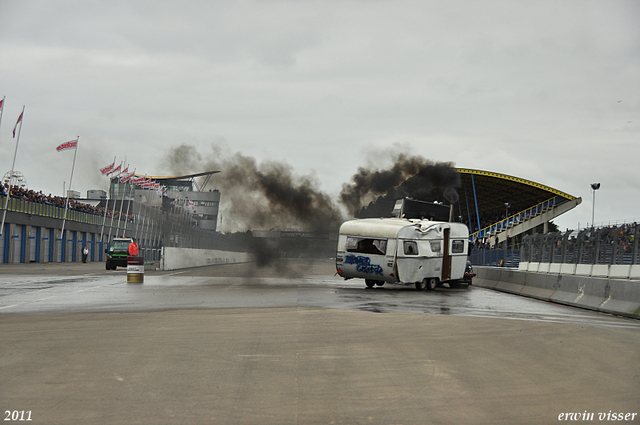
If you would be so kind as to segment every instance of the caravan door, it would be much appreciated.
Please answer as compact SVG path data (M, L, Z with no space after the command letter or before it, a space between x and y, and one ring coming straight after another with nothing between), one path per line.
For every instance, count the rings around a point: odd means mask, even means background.
M445 228L443 234L444 232L444 237L442 249L443 251L443 262L441 280L447 280L451 278L451 266L452 262L451 253L449 249L450 243L450 236L451 228Z

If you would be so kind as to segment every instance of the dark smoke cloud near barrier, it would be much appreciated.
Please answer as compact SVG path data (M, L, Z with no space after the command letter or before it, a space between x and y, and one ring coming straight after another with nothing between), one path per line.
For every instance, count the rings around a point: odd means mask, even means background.
M253 158L237 153L228 153L218 146L214 146L210 155L199 153L194 146L182 145L170 150L163 163L172 173L185 174L202 171L221 170L221 174L214 176L216 188L220 190L222 197L221 207L222 229L228 231L267 230L273 228L278 230L293 229L324 233L337 232L340 225L345 219L340 206L320 190L312 177L296 175L287 163L276 161L265 161L259 164ZM347 209L350 217L376 217L389 216L396 199L407 196L422 200L457 201L457 189L461 184L460 177L451 163L435 163L418 156L401 154L393 157L393 164L389 169L373 170L360 167L349 183L344 185L339 200ZM445 199L433 199L435 195Z
M458 198L457 190L461 185L461 179L459 174L454 168L452 163L435 163L418 156L408 156L403 153L394 157L394 163L391 168L384 170L371 170L360 167L357 172L352 178L352 183L344 185L340 197L341 201L348 209L350 213L359 218L389 216L397 199L405 197L429 201L447 201L451 203L457 202Z

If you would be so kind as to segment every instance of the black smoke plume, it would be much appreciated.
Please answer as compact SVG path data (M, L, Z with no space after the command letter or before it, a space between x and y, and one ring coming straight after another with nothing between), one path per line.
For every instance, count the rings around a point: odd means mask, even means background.
M340 197L342 203L347 207L350 214L359 218L370 217L382 217L389 216L397 199L408 197L420 200L455 203L458 199L457 189L462 185L459 173L455 170L452 163L435 163L420 156L409 156L405 154L399 154L394 159L394 163L389 169L379 170L371 170L360 167L349 184L344 184Z
M336 232L343 219L341 211L328 195L321 191L312 177L296 175L288 164L276 161L266 161L259 164L252 158L239 153L227 154L220 147L215 147L210 156L199 154L193 146L183 145L171 149L164 163L175 173L191 173L204 170L220 170L221 174L214 176L216 188L220 190L222 198L221 202L222 228L240 231L262 229L267 230L273 228L277 230L295 229L316 232Z
M319 189L318 184L311 176L298 176L287 163L276 161L266 161L259 163L253 158L237 153L229 153L219 146L214 146L211 154L202 154L191 145L181 145L170 150L163 163L175 175L217 170L222 172L213 177L214 182L209 184L221 191L221 228L227 231L268 230L302 230L321 233L336 232L345 218L339 205ZM339 200L347 209L350 217L379 217L390 216L395 200L408 196L418 200L457 202L457 188L461 186L460 177L451 163L435 163L418 156L399 154L393 158L393 165L387 169L372 170L360 167L349 183L343 185Z

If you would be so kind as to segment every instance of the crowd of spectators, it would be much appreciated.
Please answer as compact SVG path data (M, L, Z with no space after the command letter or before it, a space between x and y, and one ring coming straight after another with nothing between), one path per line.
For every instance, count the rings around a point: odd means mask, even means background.
M591 228L586 228L578 231L572 230L537 235L538 240L534 242L525 242L523 246L532 253L524 256L532 255L534 259L529 261L541 261L545 262L547 257L553 258L553 262L560 262L588 264L637 264L639 259L637 250L636 239L640 230L637 222Z
M57 196L46 195L41 191L37 192L33 190L21 188L16 186L11 186L10 197L23 200L61 208L65 208L65 202L66 198ZM77 201L69 198L68 209L72 210L101 216L105 216L105 208L100 206L93 206L87 203ZM112 218L116 220L120 220L133 221L133 216L124 212L114 211L107 209L106 214L106 218ZM9 186L5 183L0 186L0 196L5 197L9 192Z
M593 244L595 238L599 238L600 242L606 244L612 244L618 242L622 244L622 248L624 252L631 252L635 238L637 223L626 223L619 226L607 226L595 229L595 231L588 230L588 242Z

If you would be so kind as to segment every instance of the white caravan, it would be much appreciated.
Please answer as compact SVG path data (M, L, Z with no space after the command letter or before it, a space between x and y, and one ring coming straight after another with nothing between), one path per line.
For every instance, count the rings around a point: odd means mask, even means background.
M356 278L364 278L367 287L382 286L385 282L399 284L414 284L418 290L426 289L431 290L443 283L448 283L451 288L458 288L464 284L463 280L467 262L469 233L468 228L461 223L399 218L381 218L377 219L355 219L342 224L339 231L336 261L337 273L345 279Z

